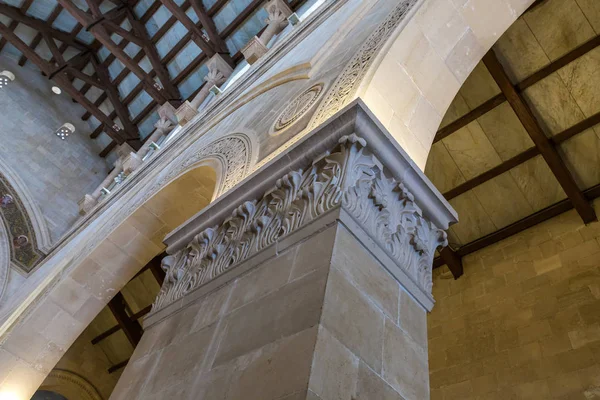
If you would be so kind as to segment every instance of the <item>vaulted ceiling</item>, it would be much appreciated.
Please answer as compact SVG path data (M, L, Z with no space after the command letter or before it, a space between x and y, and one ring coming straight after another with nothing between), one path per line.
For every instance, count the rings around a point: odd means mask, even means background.
M128 142L135 148L153 129L157 116L153 110L168 101L177 106L183 101L192 99L202 87L207 70L204 64L214 53L220 53L234 67L244 61L240 51L249 40L265 28L267 14L263 8L264 0L0 0L0 54L7 53L18 59L20 66L32 63L86 110L82 118L90 121L95 130L90 134L93 139L105 133L112 139L100 155L105 156L118 144ZM312 5L316 0L287 0L293 10Z
M459 258L574 208L586 223L597 218L590 200L600 196L600 80L600 2L596 0L538 0L499 40L467 79L446 114L434 141L426 168L428 176L459 213L460 222L450 229L449 240ZM446 260L439 259L436 265L453 260L446 251Z

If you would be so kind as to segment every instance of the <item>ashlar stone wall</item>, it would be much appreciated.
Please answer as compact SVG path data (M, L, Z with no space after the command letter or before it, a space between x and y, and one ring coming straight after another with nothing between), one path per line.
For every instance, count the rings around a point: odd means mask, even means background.
M600 222L595 222L585 227L575 211L571 211L464 258L464 276L456 281L450 278L445 267L434 271L434 296L438 302L428 318L429 358L432 399L454 400L483 399L558 399L569 400L598 398L600 391ZM596 200L595 209L599 210L600 202Z
M293 245L232 282L194 301L187 307L147 329L110 399L167 399L320 400L346 399L363 400L381 399L392 400L428 398L426 313L341 224L335 223L302 242ZM191 292L183 301L190 301Z

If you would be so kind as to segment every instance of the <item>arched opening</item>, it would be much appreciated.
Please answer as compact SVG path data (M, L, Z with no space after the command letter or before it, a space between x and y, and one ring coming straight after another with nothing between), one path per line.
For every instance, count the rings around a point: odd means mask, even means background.
M600 206L600 102L598 97L600 48L600 17L589 2L576 0L544 0L537 2L515 21L477 64L460 88L435 133L425 172L459 214L459 223L451 227L448 236L451 250L445 248L434 267L433 289L436 305L428 317L430 372L432 398L455 399L476 396L487 398L594 398L598 390L598 337L591 335L600 317L599 297L597 284L600 225L595 219ZM467 373L446 379L455 367Z
M44 318L48 322L35 333L39 340L44 341L54 349L52 353L28 354L28 346L11 349L24 359L36 358L38 367L51 369L109 302L147 264L165 250L162 241L165 235L208 205L214 197L220 177L220 162L212 159L205 159L194 165L168 183L128 217L81 262L67 271L58 284L52 288L47 300L32 313L30 319ZM15 367L4 382L0 394L13 393L16 399L30 399L47 375L41 372ZM27 336L32 334L23 326L12 332L10 337ZM95 384L94 377L84 376ZM57 306L66 312L57 312Z

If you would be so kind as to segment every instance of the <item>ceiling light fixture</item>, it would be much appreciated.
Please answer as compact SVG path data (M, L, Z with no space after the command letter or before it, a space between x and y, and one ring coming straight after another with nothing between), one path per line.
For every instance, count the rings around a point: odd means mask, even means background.
M58 95L62 93L62 91L59 87L55 86L52 86L51 91L52 89L52 92Z

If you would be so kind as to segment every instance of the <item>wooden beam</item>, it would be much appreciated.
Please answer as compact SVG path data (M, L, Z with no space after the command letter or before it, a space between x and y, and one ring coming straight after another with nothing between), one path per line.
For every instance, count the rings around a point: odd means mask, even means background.
M259 8L264 4L264 0L253 0L241 13L237 15L235 19L220 33L224 38L228 37L232 33L248 18Z
M151 41L145 26L139 21L132 10L127 10L127 16L135 33L142 41L142 47L160 81L172 100L181 100L181 95L177 86L172 83L167 67L163 63L155 46Z
M69 33L61 31L50 26L46 22L25 14L18 8L6 4L0 3L0 13L14 20L24 24L40 32L45 32L54 38L71 46L79 50L92 50L90 46L78 40Z
M115 333L121 330L121 326L118 324L103 332L92 339L91 342L94 345L105 339ZM132 320L137 321L141 318L149 313L152 309L152 305L149 305L141 310L137 313L133 314L131 317Z
M600 34L592 39L534 73L516 85L516 90L520 93L572 62L600 46ZM467 125L506 101L504 94L500 94L482 104L443 128L439 129L434 139L434 143L446 137Z
M19 8L22 13L25 14L31 5L33 1L34 0L25 0L20 8ZM17 20L12 20L9 26L9 28L14 32L17 27L19 23ZM6 38L1 38L0 41L0 52L3 49L7 42Z
M110 38L110 35L102 24L91 25L93 21L92 16L81 10L70 0L57 0L75 19L93 34L95 38L113 54L132 72L144 83L144 87L148 94L156 101L161 104L168 101L168 97L164 92L149 75Z
M537 212L501 229L460 247L456 252L458 256L462 257L475 252L521 232L538 224L555 217L574 208L572 203L568 198ZM583 191L584 196L589 202L600 197L600 184ZM438 267L444 264L440 257L434 260L434 267Z
M452 274L455 280L463 275L463 266L461 257L453 250L448 246L443 248L440 252L440 256L443 261L448 267Z
M105 91L109 99L113 106L113 108L121 122L128 137L134 140L128 140L128 143L136 150L141 147L141 142L138 127L131 122L131 118L128 110L121 100L116 86L112 84L108 69L94 57L92 57L92 64L100 80L105 87Z
M176 4L174 0L160 0L162 3L184 27L190 31L193 39L200 49L210 57L211 57L219 50L217 46L213 47L213 45L206 40L205 35L196 25L185 12L183 8Z
M113 139L99 154L100 157L103 158L107 157L110 152L119 144Z
M471 179L444 193L444 196L448 201L494 178L531 159L540 154L538 147L532 147L491 169ZM569 139L600 123L600 112L555 135L550 139L553 144L557 146Z
M506 101L506 97L502 94L500 94L495 96L491 99L485 102L461 117L442 128L438 130L434 139L434 143L443 139L484 115Z
M585 198L576 183L568 169L559 155L552 142L548 139L523 98L515 89L492 49L483 57L483 62L507 99L509 103L558 181L585 223L589 223L597 219L594 209Z
M123 135L110 125L111 122L105 114L96 107L74 87L68 78L62 74L57 74L53 79L65 92L79 103L83 107L89 111L100 121L104 123L108 123L107 133L115 140L121 144L124 140ZM51 64L44 60L32 49L7 27L0 22L0 34L4 37L34 64L48 77L53 71Z
M143 334L143 330L139 322L134 320L127 314L126 310L127 304L121 292L118 292L108 304L108 306L127 338L134 348L137 346Z
M129 359L126 360L121 362L117 364L112 366L107 370L109 374L111 374L127 366Z
M191 5L195 12L198 17L199 21L202 26L206 31L210 40L214 45L215 51L222 53L229 53L228 48L223 38L219 34L216 28L214 21L208 14L203 4L202 0L190 0Z

